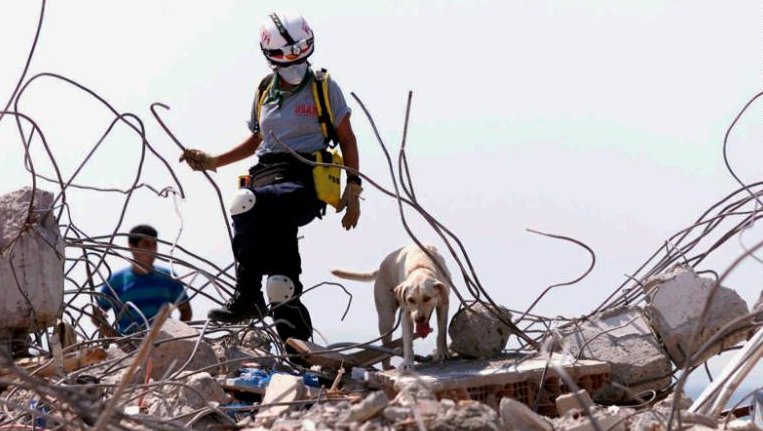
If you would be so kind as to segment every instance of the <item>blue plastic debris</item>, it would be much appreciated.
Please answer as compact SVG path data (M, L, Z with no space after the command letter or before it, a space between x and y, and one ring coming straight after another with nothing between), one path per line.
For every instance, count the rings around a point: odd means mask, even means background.
M307 386L318 388L320 388L320 383L317 375L309 373L305 373L303 376L303 383Z
M242 368L239 372L239 376L235 378L225 379L225 385L229 387L237 387L243 390L248 389L258 392L264 391L267 387L274 373L273 371L253 368ZM303 384L311 387L320 388L320 383L317 375L310 373L303 374ZM286 373L278 373L281 374L288 374Z

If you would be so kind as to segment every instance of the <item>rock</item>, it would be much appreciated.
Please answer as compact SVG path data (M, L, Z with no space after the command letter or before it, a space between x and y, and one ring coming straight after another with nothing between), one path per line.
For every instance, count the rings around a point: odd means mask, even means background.
M637 394L641 391L662 389L670 384L672 367L669 357L660 344L643 314L642 310L637 307L615 309L592 316L587 320L573 323L551 330L562 347L575 357L583 359L593 359L609 363L611 367L610 380L618 384L629 388L630 392ZM605 404L615 404L632 398L627 392L611 384L606 384L593 395L596 401Z
M175 319L169 318L163 324L157 337L155 346L150 350L149 355L151 363L151 377L157 380L164 376L171 367L171 373L176 373L191 357L190 361L183 371L193 371L203 369L211 374L216 375L218 362L216 354L210 345L203 341L199 342L197 347L199 332L185 323ZM144 376L139 376L142 382Z
M381 391L377 391L370 394L358 404L352 406L350 410L350 420L353 421L363 422L375 416L387 406L389 402L387 395Z
M574 393L568 393L559 395L555 401L557 409L558 415L562 416L569 411L575 409L582 409L593 407L593 402L590 396L586 390L582 389Z
M19 190L0 196L0 284L3 288L3 293L0 299L0 328L6 330L21 329L30 332L54 325L62 311L64 288L64 244L52 206L54 197L52 193L37 189L33 195L31 187L26 187ZM30 201L33 201L30 214Z
M402 406L413 406L420 400L436 400L436 398L432 391L424 384L415 380L411 380L398 383L396 386L398 393L395 398L394 402Z
M262 401L262 405L266 405L274 403L283 403L301 399L304 392L303 378L299 377L280 373L272 374L270 382ZM268 405L258 412L255 424L267 427L281 414L288 411L295 406L287 404L285 405Z
M222 388L208 372L196 373L189 371L181 374L177 380L184 384L178 387L177 401L183 404L195 408L199 408L206 407L210 401L222 404L226 401L226 394Z
M510 328L495 314L499 313L504 316L507 321L511 321L511 313L504 307L500 306L500 310L496 312L494 306L480 302L476 302L469 307L462 308L454 315L449 327L448 332L452 341L450 349L464 357L471 358L489 358L500 354L506 346L510 333Z
M614 431L625 431L627 429L627 419L636 411L629 408L621 408L617 406L611 406L606 408L596 407L593 410L593 417L601 430ZM575 410L569 412L565 415L553 420L554 425L554 429L569 431L596 431L597 429L593 424L590 417L581 415ZM657 431L657 429L651 431Z
M432 431L496 431L500 430L497 413L487 405L472 401L466 401L458 404L444 415L442 415L434 420L429 428Z
M397 422L402 421L412 416L412 409L408 407L393 406L389 406L384 409L382 414L385 419L391 422Z
M673 362L679 367L683 367L686 360L686 353L698 348L730 321L749 312L746 302L733 290L722 286L716 290L707 316L701 331L695 331L707 300L716 283L713 279L699 277L691 267L676 266L669 271L645 282L648 306L644 309L652 326L666 348ZM747 338L747 331L739 331L749 324L749 321L743 321L734 326L726 337L704 352L692 365L699 364L723 350L733 346Z
M552 431L553 427L548 419L535 413L528 407L524 404L510 398L503 398L499 406L500 420L504 430L509 431Z

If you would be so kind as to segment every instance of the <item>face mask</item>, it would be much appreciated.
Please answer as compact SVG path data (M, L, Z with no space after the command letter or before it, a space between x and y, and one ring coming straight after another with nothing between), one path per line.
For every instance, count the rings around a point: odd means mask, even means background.
M283 79L288 83L292 85L297 85L301 83L307 71L308 65L305 61L302 63L285 67L277 66L275 69L279 76Z

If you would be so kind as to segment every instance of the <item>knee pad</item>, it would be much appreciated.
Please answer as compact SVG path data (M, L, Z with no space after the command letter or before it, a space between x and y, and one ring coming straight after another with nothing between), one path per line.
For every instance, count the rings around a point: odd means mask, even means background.
M240 188L231 200L229 210L231 215L238 215L246 212L250 210L254 207L256 201L256 197L252 190L245 188Z
M268 297L268 301L272 304L279 303L287 301L293 297L295 292L295 284L292 279L284 275L272 275L267 278L266 285L266 293Z

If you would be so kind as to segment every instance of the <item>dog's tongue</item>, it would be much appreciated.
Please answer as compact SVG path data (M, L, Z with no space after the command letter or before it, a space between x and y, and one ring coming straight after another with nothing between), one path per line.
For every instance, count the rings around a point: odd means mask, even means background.
M415 326L415 332L419 337L424 338L428 336L428 334L432 332L432 329L427 321L424 323L416 323Z

